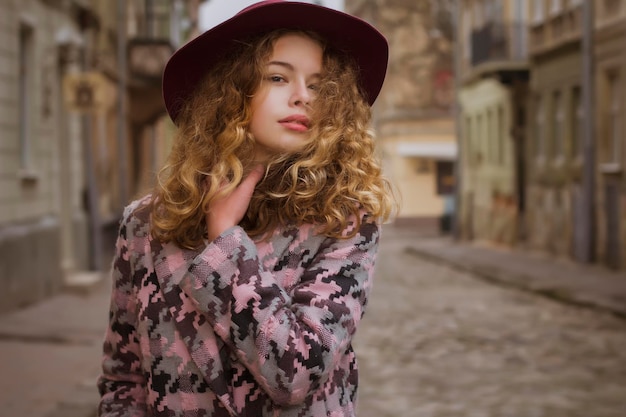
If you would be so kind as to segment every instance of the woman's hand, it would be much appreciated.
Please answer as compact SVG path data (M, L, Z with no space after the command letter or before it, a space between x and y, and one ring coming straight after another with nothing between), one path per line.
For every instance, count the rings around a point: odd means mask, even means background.
M263 165L257 165L231 194L213 201L209 210L206 214L206 218L208 237L209 241L212 241L229 228L238 224L246 213L253 193L257 183L261 180L265 171Z

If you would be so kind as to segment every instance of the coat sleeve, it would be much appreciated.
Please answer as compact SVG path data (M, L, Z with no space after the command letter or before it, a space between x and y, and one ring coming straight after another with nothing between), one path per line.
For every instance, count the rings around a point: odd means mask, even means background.
M146 414L145 399L146 401L145 379L141 371L141 353L136 331L137 315L137 304L136 293L133 283L133 252L127 235L131 235L132 224L129 220L131 208L129 206L121 224L116 244L116 250L112 270L112 276L113 284L108 324L103 345L102 373L97 383L101 398L97 414L102 417L122 416L131 417L141 417Z
M178 283L182 290L191 298L213 326L216 333L236 354L239 361L251 371L257 381L275 403L281 406L294 405L302 402L325 382L349 346L367 300L378 245L379 227L375 222L364 220L357 234L349 239L326 239L316 254L303 250L301 262L297 267L301 276L299 283L289 293L277 283L271 271L264 271L260 264L255 244L240 227L236 226L226 231L196 257Z

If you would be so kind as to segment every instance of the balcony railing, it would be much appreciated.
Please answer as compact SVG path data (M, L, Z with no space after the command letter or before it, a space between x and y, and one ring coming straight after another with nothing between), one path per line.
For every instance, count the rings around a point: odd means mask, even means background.
M595 6L596 22L598 26L609 24L622 20L626 17L626 1L622 0L603 0L597 2Z
M530 35L530 55L542 54L548 51L559 48L571 43L580 41L582 26L582 8L580 4L572 7L565 8L545 19L534 23L529 27Z
M527 31L526 27L523 23L519 22L504 23L500 22L489 22L481 28L471 32L471 55L470 62L473 67L487 62L498 61L519 61L527 59Z
M171 39L171 11L162 5L155 6L157 5L146 8L144 18L139 20L138 24L138 36L143 38L160 39Z
M128 41L129 65L131 75L148 80L159 81L161 74L166 63L173 52L174 48L171 42L172 36L172 15L170 2L162 0L145 0L143 12L136 16L136 33L131 36Z

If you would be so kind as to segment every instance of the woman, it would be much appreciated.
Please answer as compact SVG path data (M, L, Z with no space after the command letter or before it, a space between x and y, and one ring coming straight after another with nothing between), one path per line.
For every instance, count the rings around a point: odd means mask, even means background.
M169 61L164 73L163 90L167 111L178 127L178 136L153 193L127 206L121 225L114 265L110 322L104 344L103 372L98 385L102 397L98 414L105 416L354 416L358 372L351 342L367 301L379 239L379 223L389 216L392 204L389 188L374 157L374 141L368 127L371 107L383 83L388 47L383 36L370 25L344 13L312 4L273 0L257 3L182 47Z

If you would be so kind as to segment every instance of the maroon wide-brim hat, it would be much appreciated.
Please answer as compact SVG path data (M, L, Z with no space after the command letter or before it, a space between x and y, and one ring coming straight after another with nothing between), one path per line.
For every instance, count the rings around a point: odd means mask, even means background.
M385 77L388 60L388 44L384 36L373 26L361 19L346 13L314 4L281 0L266 0L247 7L234 16L200 35L183 46L174 53L166 65L163 75L163 96L166 108L171 118L175 122L184 102L190 97L202 78L218 59L224 56L237 40L242 40L251 36L282 28L291 29L310 30L318 33L336 49L353 57L359 68L360 85L368 103L372 106L380 91Z

